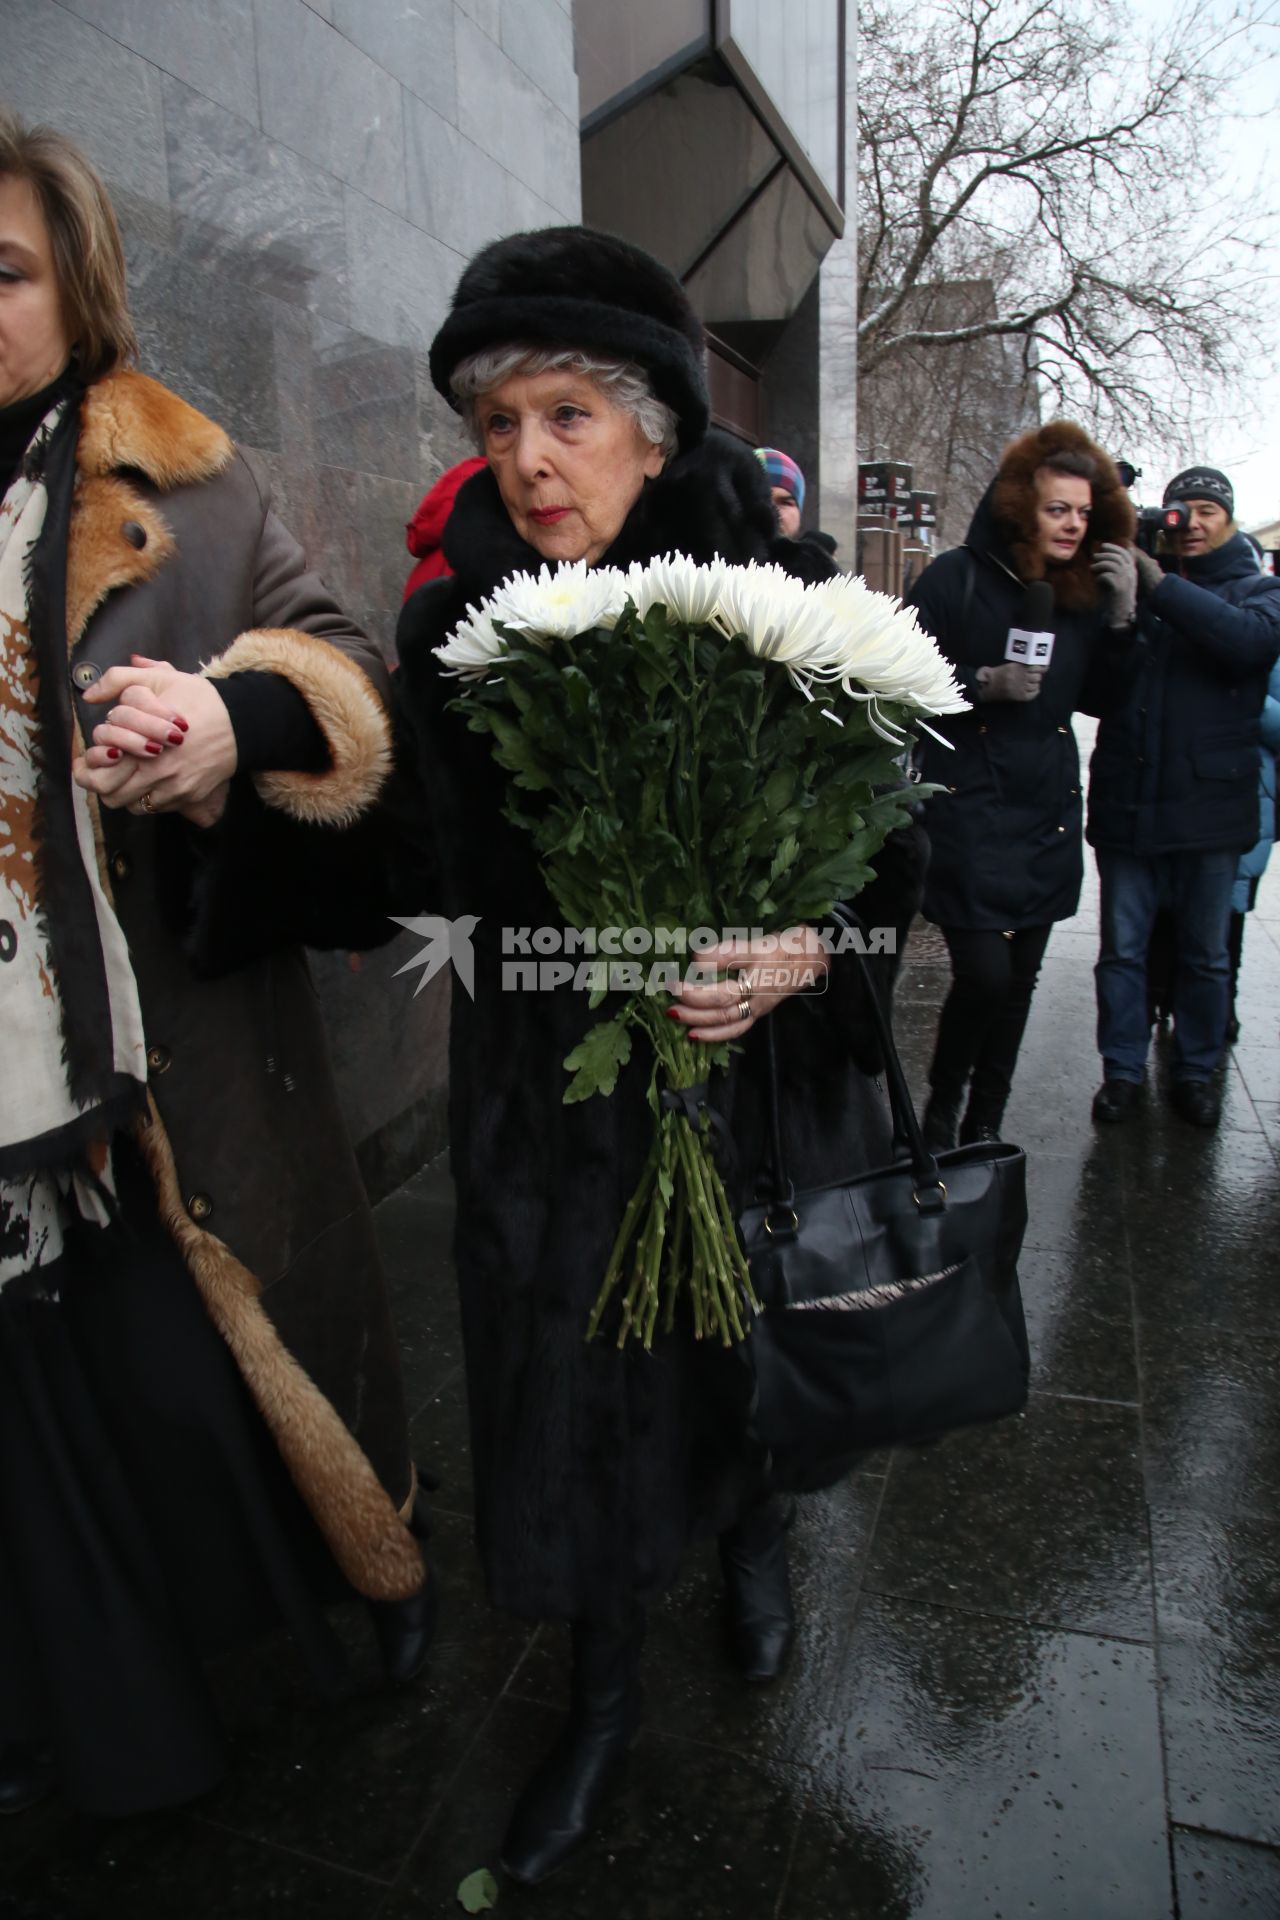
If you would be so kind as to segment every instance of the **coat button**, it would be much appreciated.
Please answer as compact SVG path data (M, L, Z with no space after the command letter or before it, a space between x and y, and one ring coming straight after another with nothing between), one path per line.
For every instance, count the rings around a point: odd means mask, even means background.
M16 932L12 924L6 920L0 920L0 962L9 962L14 958L17 948Z
M213 1202L207 1194L197 1193L188 1198L187 1209L192 1219L198 1222L203 1222L211 1216L213 1209Z
M171 1051L161 1043L148 1048L147 1055L147 1063L150 1073L157 1075L162 1074L167 1071L172 1061Z
M981 735L985 735L988 730L986 723L981 723L978 730Z
M1065 833L1067 829L1064 825L1059 825L1057 829L1058 833Z
M1065 726L1059 726L1058 731L1060 734L1065 735L1069 733L1070 729Z
M83 691L95 683L101 676L101 669L97 664L90 661L85 661L76 665L72 672L73 683L79 690Z
M128 856L122 852L118 852L111 858L110 867L113 878L120 882L129 879L132 869L132 864Z
M132 519L123 523L121 530L123 536L134 549L141 550L147 543L147 534L142 525Z

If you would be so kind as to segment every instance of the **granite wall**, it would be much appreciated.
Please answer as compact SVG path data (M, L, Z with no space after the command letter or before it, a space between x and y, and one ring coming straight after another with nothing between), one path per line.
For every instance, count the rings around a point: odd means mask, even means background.
M108 181L124 227L143 366L224 424L267 470L281 510L342 602L389 648L407 567L403 525L426 486L464 451L454 417L431 389L425 354L465 259L497 234L581 217L580 173L571 0L8 0L0 0L0 98L26 118L48 121L78 139ZM372 1188L383 1192L443 1140L445 984L412 998L412 982L392 978L412 948L404 940L362 961L316 957L348 1119Z

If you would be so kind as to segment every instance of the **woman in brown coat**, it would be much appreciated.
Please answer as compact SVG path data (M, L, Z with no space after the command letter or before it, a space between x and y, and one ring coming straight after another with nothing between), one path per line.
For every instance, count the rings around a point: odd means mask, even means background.
M209 1788L223 1769L222 1742L199 1660L208 1650L283 1619L320 1678L341 1659L321 1608L354 1592L371 1601L388 1669L403 1678L425 1657L434 1599L412 1525L415 1490L398 1366L365 1198L328 1071L318 1010L300 951L273 951L218 977L216 876L236 876L240 845L273 848L282 873L304 875L310 850L370 805L390 759L380 658L335 605L222 429L127 364L133 345L118 232L102 183L69 142L0 114L0 1120L0 1809L26 1806L54 1783L86 1810L112 1814L183 1800Z

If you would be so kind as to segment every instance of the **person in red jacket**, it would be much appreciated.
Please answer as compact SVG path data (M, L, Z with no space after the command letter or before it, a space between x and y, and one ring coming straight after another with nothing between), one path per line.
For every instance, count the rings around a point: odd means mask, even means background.
M473 475L487 464L482 458L469 457L447 470L425 495L406 528L406 545L417 561L406 582L403 599L407 600L423 583L452 573L442 550L443 533L459 489Z

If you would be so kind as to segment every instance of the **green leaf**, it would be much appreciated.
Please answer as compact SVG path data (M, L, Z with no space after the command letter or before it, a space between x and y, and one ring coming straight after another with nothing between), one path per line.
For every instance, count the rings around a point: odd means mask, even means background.
M578 814L563 842L562 850L564 854L569 855L575 854L581 846L586 826L586 813L583 809Z
M776 815L791 804L798 778L795 769L790 767L780 767L771 774L764 788L764 803L770 815Z
M579 1103L597 1093L608 1096L613 1093L620 1069L631 1056L631 1037L627 1022L631 1011L629 1005L611 1020L597 1023L564 1059L563 1066L574 1075L563 1097L565 1104Z
M498 1902L499 1892L496 1880L488 1869L479 1869L466 1877L458 1886L456 1898L465 1913L473 1915L494 1909Z
M501 765L516 776L516 785L533 790L552 788L554 781L541 764L531 742L521 728L507 716L494 712L489 717L489 723L495 739L495 757Z
M789 833L783 838L774 855L769 871L769 879L771 883L787 872L796 861L799 851L799 843L794 833Z

